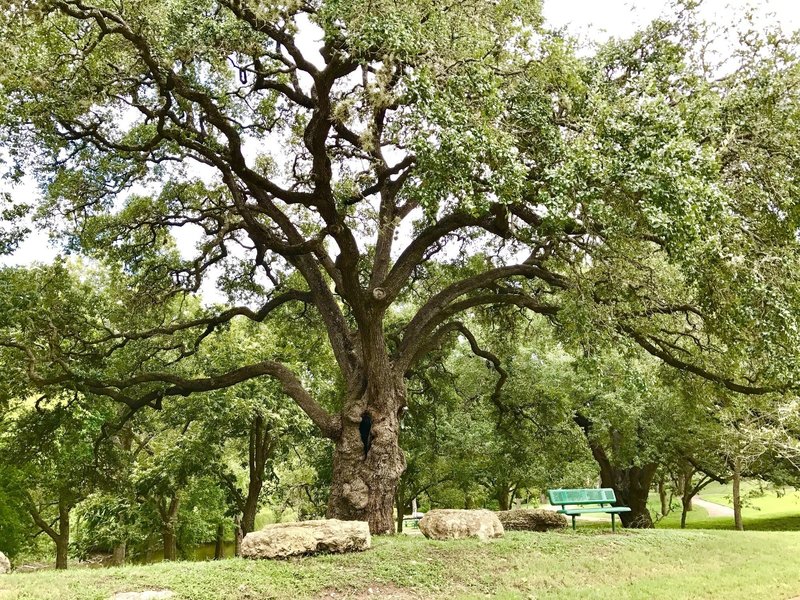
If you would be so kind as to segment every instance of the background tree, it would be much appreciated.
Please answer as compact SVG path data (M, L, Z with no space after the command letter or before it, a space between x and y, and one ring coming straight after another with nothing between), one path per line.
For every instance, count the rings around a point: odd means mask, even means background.
M94 441L100 434L101 426L109 416L109 407L103 403L89 402L77 394L72 398L42 398L25 402L3 415L2 452L2 470L9 476L4 485L12 504L11 514L26 512L39 533L45 534L53 541L56 551L55 566L58 570L67 568L71 531L71 514L75 506L108 478L115 462L105 462L109 457L96 457L94 450Z

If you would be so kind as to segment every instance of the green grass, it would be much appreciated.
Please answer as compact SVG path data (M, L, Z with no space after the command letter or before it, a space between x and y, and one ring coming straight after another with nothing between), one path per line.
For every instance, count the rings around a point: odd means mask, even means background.
M591 529L542 534L514 532L497 541L483 543L473 540L434 542L415 535L375 539L373 549L360 554L319 556L283 561L248 561L237 559L215 562L176 563L108 569L77 569L63 573L48 571L0 576L0 600L57 599L61 600L108 599L116 592L150 589L171 589L180 599L333 598L500 598L505 600L535 598L667 598L786 599L800 594L800 572L795 565L800 550L800 532L677 531L671 530L631 531L619 534Z
M779 496L776 490L761 486L756 482L743 482L741 491L744 502L742 513L745 530L760 531L800 531L800 493L792 488L786 488ZM696 505L687 515L687 529L734 529L733 517L709 517L707 511ZM732 506L732 488L730 484L724 485L714 483L701 490L700 497L708 501L727 506ZM680 528L680 507L675 510L657 524L658 528ZM660 510L657 495L651 495L650 506L653 512Z

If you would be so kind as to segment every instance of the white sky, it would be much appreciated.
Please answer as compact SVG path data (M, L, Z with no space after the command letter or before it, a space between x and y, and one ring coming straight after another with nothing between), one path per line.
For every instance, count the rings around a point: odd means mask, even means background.
M548 23L558 27L567 26L570 32L594 41L602 41L610 37L622 37L632 34L636 29L662 14L668 6L668 1L652 0L544 0L544 15ZM800 0L703 0L701 11L706 20L722 24L733 23L742 11L749 7L756 13L773 22L780 22L785 30L800 29Z
M666 10L667 2L656 0L544 0L544 15L550 26L566 28L586 41L602 42L610 37L626 37ZM764 16L765 20L780 23L785 30L800 29L800 0L704 0L702 10L704 17L709 21L721 24L733 24L747 7L752 7L755 13ZM58 249L49 244L47 234L35 231L22 245L14 255L0 258L0 264L26 264L51 261L58 254ZM19 188L10 190L0 182L0 192L11 191L14 197L21 199L30 198L35 188L33 181Z

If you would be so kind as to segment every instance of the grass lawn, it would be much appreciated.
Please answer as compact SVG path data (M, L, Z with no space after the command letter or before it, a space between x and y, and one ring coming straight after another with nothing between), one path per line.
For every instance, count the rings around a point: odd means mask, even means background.
M630 531L620 534L589 528L582 530L543 534L514 532L488 544L473 540L433 542L416 535L374 539L374 549L360 554L320 556L283 561L249 561L234 559L217 562L182 562L108 569L77 569L63 573L51 571L0 576L0 600L45 599L108 599L114 592L170 588L180 599L333 598L494 598L507 599L548 598L710 598L785 599L800 595L800 572L795 561L800 552L800 532L677 531L673 530Z
M742 496L746 500L742 512L745 530L760 531L800 531L800 492L788 487L780 497L774 489L766 489L762 491L757 482L742 482ZM710 518L703 508L696 506L687 514L687 529L734 529L733 517L720 517ZM708 501L727 506L732 506L732 489L730 484L724 485L714 483L701 490L700 497ZM680 528L680 507L656 524L660 528ZM649 502L652 512L660 510L657 495L652 494Z

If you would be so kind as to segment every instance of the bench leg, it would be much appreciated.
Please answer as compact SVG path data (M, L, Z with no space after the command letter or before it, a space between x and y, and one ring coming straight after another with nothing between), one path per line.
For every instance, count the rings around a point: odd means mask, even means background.
M612 532L615 532L615 514L613 513L611 513L612 519Z
M574 515L571 516L572 520L572 526L574 532L576 529L576 516Z

